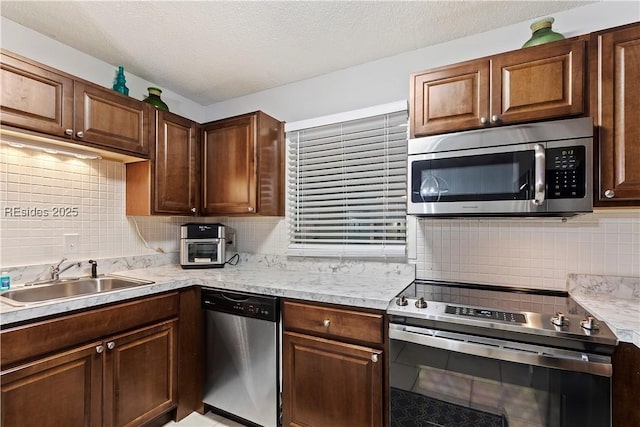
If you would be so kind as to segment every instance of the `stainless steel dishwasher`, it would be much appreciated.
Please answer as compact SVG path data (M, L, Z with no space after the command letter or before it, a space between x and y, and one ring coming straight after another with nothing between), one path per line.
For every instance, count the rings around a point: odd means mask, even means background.
M205 311L205 371L203 401L213 411L242 422L247 421L252 425L267 427L277 427L279 423L279 381L279 305L276 297L210 289L202 289L202 307Z

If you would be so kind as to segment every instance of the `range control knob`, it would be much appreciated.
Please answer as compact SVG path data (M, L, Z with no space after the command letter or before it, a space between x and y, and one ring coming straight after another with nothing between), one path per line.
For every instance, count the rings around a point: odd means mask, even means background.
M418 308L422 309L427 307L427 302L423 299L425 298L421 297L415 302L415 306Z
M551 323L555 325L556 326L561 326L559 327L565 326L567 322L565 316L562 312L558 312L554 315L556 316L551 317Z
M408 302L405 296L403 295L396 299L396 305L401 306L407 306L408 304Z
M587 316L587 318L581 321L580 324L583 329L590 330L598 330L600 326L596 323L595 319L591 316Z

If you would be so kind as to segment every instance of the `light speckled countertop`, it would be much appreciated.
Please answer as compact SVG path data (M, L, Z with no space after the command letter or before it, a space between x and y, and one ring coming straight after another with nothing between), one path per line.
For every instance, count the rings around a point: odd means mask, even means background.
M606 322L609 327L616 335L620 341L631 342L640 348L640 278L570 274L568 278L568 287L572 298L595 317L600 320Z
M170 291L195 285L319 302L335 303L349 306L385 310L390 300L415 279L415 266L406 264L359 262L352 261L331 263L310 261L288 262L276 257L243 259L239 265L216 269L185 270L174 264L111 271L110 274L151 281L155 283L114 291L19 307L0 304L0 325L6 325L144 296Z

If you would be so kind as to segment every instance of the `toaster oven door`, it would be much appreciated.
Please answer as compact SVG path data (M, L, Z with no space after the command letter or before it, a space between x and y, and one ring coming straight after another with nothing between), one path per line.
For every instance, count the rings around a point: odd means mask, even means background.
M222 267L224 264L224 239L212 238L214 239L181 239L181 246L180 251L181 265L184 267L198 268L217 267Z

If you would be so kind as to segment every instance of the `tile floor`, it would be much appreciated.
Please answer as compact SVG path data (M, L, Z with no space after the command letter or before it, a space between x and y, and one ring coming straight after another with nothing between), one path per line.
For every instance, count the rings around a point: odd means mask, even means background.
M194 412L177 423L172 421L164 425L163 427L243 427L243 425L227 419L215 414L208 412L203 415L196 412Z

